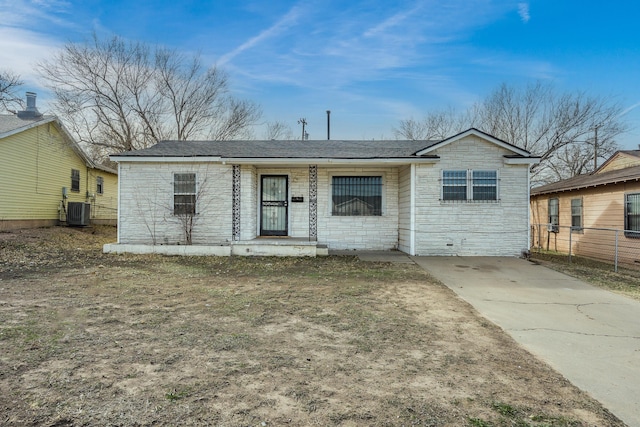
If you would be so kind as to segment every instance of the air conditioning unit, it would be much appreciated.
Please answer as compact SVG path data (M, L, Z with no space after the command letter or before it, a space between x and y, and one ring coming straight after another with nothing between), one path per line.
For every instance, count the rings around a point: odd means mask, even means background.
M90 225L90 209L91 205L89 203L79 202L69 202L67 209L67 224L75 226L86 226Z

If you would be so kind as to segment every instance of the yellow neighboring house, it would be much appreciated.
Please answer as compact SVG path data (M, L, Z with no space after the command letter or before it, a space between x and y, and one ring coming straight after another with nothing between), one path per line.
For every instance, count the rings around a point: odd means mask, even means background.
M40 115L35 106L35 94L27 92L27 109L12 115L0 115L0 230L49 226L68 223L72 225L107 224L115 225L117 220L117 201L118 179L117 172L110 168L95 164L83 151L55 116Z

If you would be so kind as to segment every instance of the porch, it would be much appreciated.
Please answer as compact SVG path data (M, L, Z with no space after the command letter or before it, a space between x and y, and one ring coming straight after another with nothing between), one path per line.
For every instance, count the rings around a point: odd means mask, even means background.
M260 237L250 240L240 240L218 245L156 245L134 244L104 244L103 253L113 253L158 254L170 256L280 256L306 257L327 256L329 252L327 246L304 238L280 237L276 238L266 237Z

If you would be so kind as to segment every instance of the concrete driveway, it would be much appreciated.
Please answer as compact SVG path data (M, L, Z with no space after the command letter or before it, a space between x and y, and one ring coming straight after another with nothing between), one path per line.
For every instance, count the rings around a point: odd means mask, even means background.
M594 287L576 279L522 259L487 257L410 257L473 306L485 317L498 325L528 350L549 364L575 385L590 394L629 426L640 427L640 302Z

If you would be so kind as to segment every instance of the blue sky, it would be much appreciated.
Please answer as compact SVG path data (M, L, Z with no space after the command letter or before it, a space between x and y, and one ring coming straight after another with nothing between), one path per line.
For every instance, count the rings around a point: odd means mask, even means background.
M47 94L33 71L34 64L68 41L77 42L90 38L92 33L160 44L188 52L199 52L206 63L224 68L230 74L233 93L261 104L265 121L282 120L298 135L301 130L297 119L306 118L310 139L326 139L326 110L331 110L331 139L374 139L393 138L393 128L402 119L422 117L428 111L452 107L461 111L484 97L501 83L521 85L538 80L551 82L558 91L584 91L593 96L612 97L630 110L623 116L633 129L619 140L623 148L636 149L640 143L640 33L638 26L640 3L633 0L611 2L563 0L511 1L507 0L389 1L336 0L202 1L0 0L0 68L9 68L23 75L28 89L37 91L40 109L46 109Z

